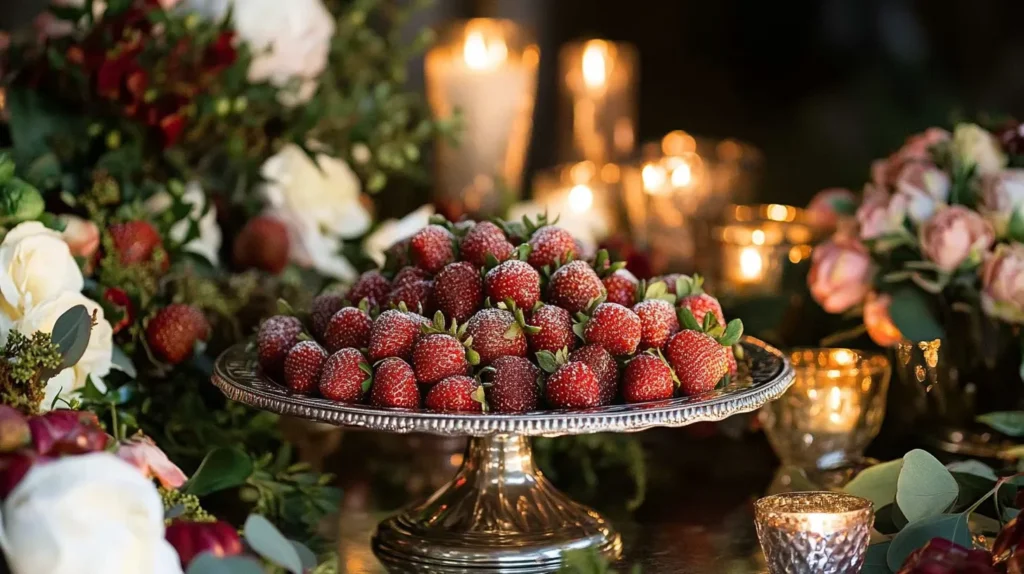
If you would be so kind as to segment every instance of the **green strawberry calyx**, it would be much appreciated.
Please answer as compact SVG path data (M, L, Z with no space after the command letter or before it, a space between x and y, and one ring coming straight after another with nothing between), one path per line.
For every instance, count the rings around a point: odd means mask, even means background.
M564 347L555 353L545 350L537 352L536 355L538 364L544 372L550 373L554 373L562 366L569 362L568 355L568 348Z
M437 334L445 334L453 337L457 340L462 343L466 350L466 358L470 365L478 365L480 361L480 357L478 352L472 348L473 340L472 336L466 336L468 323L464 323L460 325L454 320L448 325L442 311L436 311L432 322L427 324L421 325L420 330L424 335Z
M705 293L703 287L704 281L703 277L698 274L692 276L682 275L676 280L676 296L680 299L690 296L699 295Z
M719 325L714 313L706 313L702 324L698 322L689 308L681 307L678 311L678 319L683 330L693 330L707 334L724 346L731 347L738 343L743 333L743 325L741 319L733 319L725 326Z
M676 302L677 296L669 292L667 284L663 281L655 281L649 284L645 280L641 280L638 284L635 295L637 303L650 300L664 300L673 304Z

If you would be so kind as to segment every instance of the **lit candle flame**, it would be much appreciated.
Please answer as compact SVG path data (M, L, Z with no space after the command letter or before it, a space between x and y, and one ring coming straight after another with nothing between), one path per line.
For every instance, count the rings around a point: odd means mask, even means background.
M692 181L692 170L689 164L683 163L672 170L671 177L671 182L674 187L684 187L689 185Z
M508 49L503 39L499 37L486 38L483 31L476 29L471 29L467 33L463 48L463 57L467 67L473 70L487 70L497 68L507 59Z
M601 40L592 40L585 43L582 59L582 72L584 83L588 88L594 89L603 87L607 83L609 51L607 43Z
M763 268L763 263L762 256L756 248L752 247L746 247L741 251L739 260L741 276L745 279L750 280L757 279L761 276Z
M647 164L642 168L641 172L644 188L648 193L660 193L666 184L667 178L664 168L658 165L652 164Z
M583 213L588 211L593 205L593 192L588 186L580 184L573 187L568 196L568 205L571 210L577 213Z

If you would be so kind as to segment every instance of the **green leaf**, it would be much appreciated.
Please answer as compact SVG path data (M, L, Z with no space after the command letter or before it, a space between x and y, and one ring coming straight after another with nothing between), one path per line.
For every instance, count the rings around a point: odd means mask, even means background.
M1009 221L1007 230L1008 238L1018 242L1024 240L1024 214L1019 209L1015 209Z
M998 477L993 469L988 465L977 460L969 459L971 460L956 461L946 465L947 470L954 474L959 473L974 475L994 482L998 480Z
M558 368L558 363L554 354L549 351L541 351L536 354L538 363L542 370L549 373L555 372Z
M688 308L681 307L678 312L678 318L683 328L689 330L702 331L702 327L693 314Z
M898 570L912 552L922 547L933 538L943 538L966 547L971 547L971 537L968 526L966 514L952 514L933 516L910 524L905 528L891 541L887 554L887 563L890 569L894 571Z
M289 542L292 544L300 558L303 569L303 571L311 570L316 567L318 563L316 555L306 546L300 542L290 540Z
M130 357L119 346L115 345L112 350L111 367L121 371L130 378L135 379L137 376L137 371Z
M958 485L958 497L954 511L960 511L966 509L991 491L996 486L996 481L974 474L959 472L951 472Z
M844 488L845 492L873 501L875 508L881 508L895 501L899 476L903 465L903 459L898 459L869 467L861 472Z
M63 313L56 321L51 333L51 340L59 349L61 356L61 363L53 372L55 373L74 365L80 360L87 348L92 327L92 318L84 305L76 305Z
M894 323L903 335L913 342L928 341L945 338L944 329L935 316L927 295L919 289L907 286L893 292L890 307L890 314Z
M5 108L8 113L8 125L13 146L12 155L16 163L27 166L35 159L51 151L51 139L58 135L75 133L80 122L65 115L66 113L46 99L40 91L24 88L8 87L6 91Z
M185 493L200 496L244 484L254 471L254 465L250 456L237 448L225 447L218 447L208 453L196 471L183 488Z
M302 560L296 547L286 538L264 517L253 513L246 520L243 530L246 542L254 551L267 560L295 574L302 574L303 570Z
M887 554L892 541L890 541L870 545L867 549L861 574L893 574L887 563Z
M911 523L946 512L956 501L959 490L956 480L946 468L932 455L920 449L916 449L907 453L903 459L903 465L897 481L896 501L901 511Z
M209 552L205 552L195 558L188 567L186 574L264 574L263 569L259 563L253 559L240 556L221 557Z
M719 339L720 343L725 346L730 347L738 343L743 333L744 328L741 319L732 319L728 324L723 335Z
M1024 436L1024 411L1003 411L999 412L993 412L977 417L977 421L987 425L996 430L1012 437L1019 437Z

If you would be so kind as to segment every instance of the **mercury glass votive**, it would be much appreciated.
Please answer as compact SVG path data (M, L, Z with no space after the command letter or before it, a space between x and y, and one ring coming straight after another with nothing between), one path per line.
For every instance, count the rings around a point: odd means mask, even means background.
M838 348L795 349L789 356L796 374L793 385L781 398L763 407L760 415L767 438L783 464L808 469L825 469L836 468L857 461L880 430L885 413L887 392L891 371L890 364L885 355Z
M828 492L796 492L769 496L759 499L755 504L755 525L759 541L771 574L853 574L861 572L873 522L873 506L869 500L847 494Z

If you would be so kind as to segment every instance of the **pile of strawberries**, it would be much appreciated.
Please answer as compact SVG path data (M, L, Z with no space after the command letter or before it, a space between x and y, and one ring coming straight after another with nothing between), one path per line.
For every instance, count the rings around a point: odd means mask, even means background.
M570 233L541 218L535 222L448 222L440 219L389 250L388 272L373 270L364 273L345 293L324 293L315 299L307 315L276 315L262 323L257 340L260 369L297 393L314 394L343 403L452 412L527 412L541 408L576 409L607 405L619 401L635 403L706 393L736 371L742 324L737 319L726 324L719 301L702 290L700 277L665 276L647 284L612 262L603 251L588 259Z

